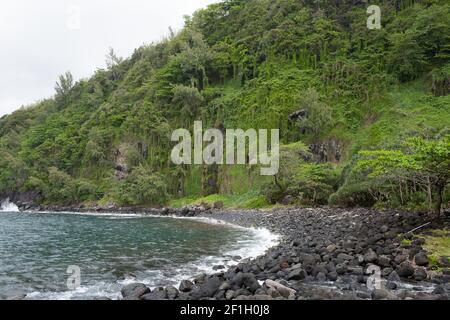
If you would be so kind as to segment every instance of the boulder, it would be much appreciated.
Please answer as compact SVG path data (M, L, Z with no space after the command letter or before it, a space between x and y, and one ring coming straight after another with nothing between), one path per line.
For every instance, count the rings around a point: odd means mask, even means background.
M170 299L176 299L179 295L179 290L176 288L172 286L168 286L167 288L166 286L167 297Z
M244 287L253 293L258 289L261 287L261 286L253 273L238 273L234 279L233 280L233 285L237 285L239 287Z
M417 281L421 281L425 280L428 276L426 270L423 268L416 268L414 271L414 279Z
M121 289L121 292L123 299L128 300L138 300L144 295L148 293L151 291L148 287L141 283L135 283L127 285Z
M327 279L327 275L326 277L325 273L321 272L317 274L316 279L317 281L321 282L325 282Z
M394 259L395 264L399 265L403 262L407 260L407 256L403 254L398 254L400 255L397 255Z
M384 267L390 267L391 263L391 260L388 256L384 255L380 255L378 258L377 263L379 266Z
M142 300L148 301L155 300L166 300L168 297L167 293L165 289L161 287L158 287L151 292L144 295L139 298Z
M410 262L406 261L403 261L399 266L397 270L398 275L403 278L408 278L414 275L414 269Z
M377 300L397 300L399 299L396 295L389 291L385 289L375 289L372 293L372 299Z
M301 280L305 279L305 278L307 274L304 269L300 268L295 270L294 270L289 273L287 277L288 280Z
M327 251L331 253L334 252L337 248L338 247L334 244L332 244L326 247Z
M429 264L428 257L424 252L419 252L414 256L414 260L416 264L416 265L421 266L427 266Z
M218 290L222 283L222 282L218 277L214 276L213 277L207 278L201 285L197 286L194 287L190 293L190 294L194 299L198 299L208 297L213 297Z
M194 284L190 281L186 280L182 280L179 287L179 291L183 292L187 292L191 291L194 286Z
M388 277L388 280L391 281L395 282L399 282L401 281L400 277L396 271L392 271Z
M282 297L286 298L290 298L295 296L296 292L297 291L284 285L278 282L270 280L266 280L265 285L267 288L276 290Z
M372 263L376 262L378 257L376 253L373 250L369 248L364 255L364 260L368 263Z
M336 281L338 279L338 275L336 271L331 271L333 272L329 272L327 275L327 279L330 281Z

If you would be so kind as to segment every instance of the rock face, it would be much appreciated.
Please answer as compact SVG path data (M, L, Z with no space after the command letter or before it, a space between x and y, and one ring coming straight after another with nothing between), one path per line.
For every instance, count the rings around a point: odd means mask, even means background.
M341 150L342 149L340 143L334 139L330 139L329 141L321 142L317 142L310 145L309 148L312 154L315 161L318 162L339 162L342 157Z

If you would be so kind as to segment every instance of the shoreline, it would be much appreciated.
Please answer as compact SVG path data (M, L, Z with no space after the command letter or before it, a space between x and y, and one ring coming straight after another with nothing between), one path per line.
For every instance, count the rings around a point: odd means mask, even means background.
M124 300L162 300L169 299L192 300L211 299L220 300L329 299L333 300L344 299L354 300L361 299L450 299L450 274L447 268L441 273L428 270L425 262L418 263L417 259L426 254L422 247L423 243L410 233L411 246L402 246L399 235L414 229L429 218L426 214L392 210L380 211L370 209L314 208L289 208L246 210L218 209L211 210L198 206L190 206L179 209L119 208L78 208L76 212L102 214L138 214L177 218L212 219L244 228L264 228L274 234L280 235L279 243L266 250L265 254L255 258L242 260L235 266L217 269L216 273L197 275L192 275L191 280L183 280L178 288L172 286L150 289L145 284L133 283L124 286L121 292ZM381 276L381 287L371 290L366 286L370 275L366 273L369 266L378 266ZM45 208L53 212L74 212L73 208ZM442 226L449 227L449 219L446 218Z

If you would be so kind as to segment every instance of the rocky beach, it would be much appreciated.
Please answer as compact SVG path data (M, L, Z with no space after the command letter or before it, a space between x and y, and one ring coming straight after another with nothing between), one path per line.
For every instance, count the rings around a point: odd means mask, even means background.
M448 257L440 257L439 268L429 266L428 252L423 246L425 242L421 236L433 228L448 230L450 220L446 214L439 223L431 221L429 214L390 210L380 211L370 209L316 208L283 208L268 210L226 210L217 205L215 209L207 206L190 206L179 209L167 209L122 208L113 210L117 212L138 212L147 214L212 218L245 227L264 228L282 236L280 243L267 251L264 255L252 260L244 260L229 268L219 265L215 266L216 274L201 274L182 281L178 287L166 287L150 288L141 283L132 283L122 288L122 298L128 300L161 300L170 299L193 300L205 299L226 300L316 299L349 300L367 299L384 300L448 300L450 293L450 267ZM40 210L79 211L110 211L114 208L40 208Z

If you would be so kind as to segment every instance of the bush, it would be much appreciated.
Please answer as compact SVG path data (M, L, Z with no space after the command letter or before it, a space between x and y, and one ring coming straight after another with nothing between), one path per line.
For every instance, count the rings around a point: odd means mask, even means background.
M335 170L331 164L318 164L304 162L310 157L304 145L300 143L296 143L287 146L283 146L280 151L280 170L274 177L272 182L268 184L263 188L268 201L272 203L280 202L288 195L292 196L303 204L317 205L326 204L330 195L334 192L337 187L338 176Z
M71 176L66 173L61 171L54 167L50 167L48 173L48 183L44 189L44 195L46 199L54 203L67 204L73 203L77 201L77 190L76 185L74 181Z
M163 204L168 200L167 185L162 176L162 175L153 172L149 169L141 165L134 169L132 173L119 185L116 195L117 200L121 203L130 205L151 204Z
M79 200L82 201L93 201L98 200L102 198L104 193L103 192L100 188L93 183L85 179L80 179L76 181L77 195Z

